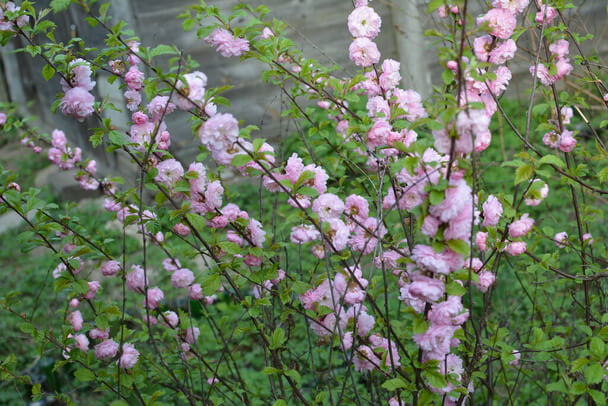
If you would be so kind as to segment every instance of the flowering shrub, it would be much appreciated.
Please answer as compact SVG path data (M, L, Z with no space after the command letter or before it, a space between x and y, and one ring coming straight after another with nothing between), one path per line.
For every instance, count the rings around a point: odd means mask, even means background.
M484 14L472 19L468 0L430 2L429 11L440 16L445 32L436 31L443 82L427 102L413 89L402 89L399 61L383 58L374 41L383 23L367 0L357 0L344 25L353 38L347 54L360 71L346 78L302 54L283 34L285 24L268 18L268 8L238 4L229 16L202 2L183 13L184 24L231 63L254 58L266 64L263 79L278 86L291 103L284 113L303 124L296 151L278 151L257 134L255 126L243 127L214 83L173 46L140 44L121 23L111 26L107 6L94 0L52 1L54 12L77 6L88 15L88 22L106 35L104 50L83 48L76 38L66 44L54 41L54 24L30 2L1 2L3 42L20 35L29 45L21 50L47 62L42 74L61 91L51 109L79 121L90 118L100 126L91 130L90 142L127 155L134 165L132 189L122 179L99 173L96 164L58 128L50 136L30 126L11 109L2 118L3 129L21 132L21 142L62 169L77 169L76 180L82 188L104 194L103 208L122 224L118 239L91 231L31 190L22 190L15 174L3 170L0 180L0 209L15 211L31 228L21 236L26 251L40 245L51 251L56 262L53 290L65 304L56 310L63 323L58 332L15 310L18 294L2 300L3 315L20 318L24 330L43 348L62 354L55 368L73 367L76 380L106 393L112 404L387 404L468 404L479 398L511 403L605 404L608 322L605 311L606 265L602 231L594 222L603 218L606 149L602 137L585 113L592 101L608 108L600 68L580 50L584 38L569 30L564 15L572 5L566 1L494 0ZM521 50L525 32L531 37L529 106L509 115L501 98L513 76L508 65ZM96 73L103 70L120 83L132 121L126 134L118 132L102 112L117 107L95 97ZM193 121L193 140L202 150L194 162L182 162L171 153L171 130L164 121L169 114ZM237 197L246 182L226 183L223 175L232 168L246 180L260 183L258 212ZM486 158L494 137L508 131L515 136L514 158ZM29 383L10 358L2 367L3 378ZM135 228L142 252L130 255L125 244L128 227ZM558 84L580 77L580 95L558 91ZM588 142L573 125L575 113L594 139ZM559 194L560 207L547 207L551 194ZM160 55L172 55L165 70L156 60ZM47 391L39 384L31 386L34 399ZM500 182L491 182L491 170L499 170ZM54 394L70 404L70 393Z

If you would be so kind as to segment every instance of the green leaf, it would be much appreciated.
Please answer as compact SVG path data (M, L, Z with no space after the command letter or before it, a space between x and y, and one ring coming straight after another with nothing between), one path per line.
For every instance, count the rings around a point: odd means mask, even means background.
M443 388L447 386L447 382L445 378L440 372L433 370L426 370L428 371L424 371L424 374L431 385L436 388Z
M244 166L249 163L252 159L248 154L239 154L234 157L231 162L231 165L235 167L240 167Z
M603 341L600 338L596 337L592 337L590 341L590 350L593 355L600 359L603 359L605 350L605 346Z
M175 50L175 48L168 45L164 45L162 44L157 46L150 51L150 56L152 57L156 57L160 55L169 54L175 54L179 53Z
M403 379L399 378L396 378L385 381L382 385L382 387L390 391L394 391L400 388L406 388L407 386Z
M281 399L279 399L275 401L272 406L286 406L288 405L285 400Z
M531 178L532 177L534 173L534 169L532 165L528 164L523 164L525 165L519 166L516 170L515 183L516 185Z
M281 372L282 371L278 369L273 367L267 366L262 371L262 373L266 375L270 375L277 374Z
M286 340L285 333L283 329L279 327L277 327L274 331L271 339L270 348L272 350L280 348Z
M447 283L445 287L446 288L446 292L448 295L455 296L463 296L467 291L465 287L460 285L458 282L452 281L448 283Z
M457 239L459 240L448 240L447 243L449 248L453 251L462 255L468 255L470 251L470 247L469 247L468 243L463 240Z
M54 75L56 71L51 65L47 64L43 67L42 72L43 78L47 81L51 79Z
M606 405L606 394L597 390L592 389L588 391L588 392L596 404L596 405L601 406Z
M600 363L593 363L585 368L584 373L585 379L588 384L595 384L600 382L603 378L605 371Z
M94 380L96 378L94 374L90 370L83 368L79 368L81 369L77 369L74 373L74 375L79 381L83 382L86 382Z
M55 13L57 13L63 10L67 9L71 1L72 0L52 0L50 4L51 7Z
M430 201L431 205L437 205L441 203L444 199L445 195L443 191L435 190L431 190L430 195Z
M550 154L541 158L539 161L540 164L547 164L554 165L560 168L564 168L565 167L565 163L558 157L554 155Z

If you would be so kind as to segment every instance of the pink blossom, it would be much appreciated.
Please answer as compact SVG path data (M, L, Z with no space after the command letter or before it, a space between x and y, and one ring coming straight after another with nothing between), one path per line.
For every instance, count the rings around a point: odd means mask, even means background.
M554 131L548 131L550 132L545 133L542 140L544 144L552 148L557 148L560 144L560 135Z
M442 202L429 208L429 212L430 214L443 222L447 222L455 218L468 206L470 207L471 197L471 189L463 178L456 181L451 180L451 183L446 191L445 198Z
M168 187L171 188L175 187L176 183L181 179L184 174L184 170L180 162L174 159L168 159L159 163L157 166L158 173L155 179L157 182L162 183Z
M514 13L522 13L529 4L530 0L492 0L492 7L508 10Z
M89 331L89 336L91 339L98 340L104 340L109 338L109 332L110 332L109 328L105 330L102 330L98 328L93 329Z
M179 322L179 318L177 314L175 312L171 311L166 311L162 313L162 314L158 316L158 321L162 324L171 328L175 328L178 326Z
M572 136L572 132L567 130L564 130L560 136L559 139L559 149L563 152L570 152L575 148L577 144L577 140Z
M506 245L505 251L509 254L513 256L518 256L522 254L526 251L527 247L527 243L519 241L521 242L512 242Z
M141 103L142 99L141 94L139 91L130 89L126 91L125 91L124 95L125 101L127 105L127 109L131 111L136 111Z
M418 119L427 117L428 115L422 103L422 98L420 94L413 90L406 90L395 88L393 91L393 96L399 107L405 111L405 117L408 121L412 122Z
M478 286L480 291L484 293L488 290L491 285L494 284L496 278L494 273L487 271L484 270L479 273L479 282Z
M139 355L139 352L136 350L134 345L129 343L125 343L122 347L122 354L120 358L119 363L120 368L129 369L133 367L137 363Z
M168 96L155 96L150 102L147 106L147 109L154 121L160 121L161 117L166 116L170 114L175 110L176 106L170 101Z
M269 39L275 36L271 29L265 26L260 37L262 39Z
M349 227L345 225L343 221L337 218L332 218L326 221L330 224L330 230L328 236L334 248L339 251L343 250L347 245L350 236L350 232Z
M225 57L238 56L242 55L244 53L249 51L249 42L247 39L236 37L231 33L225 29L221 28L217 28L205 38L205 42L206 42L215 47L218 53Z
M426 302L435 302L441 299L445 292L445 285L441 280L427 277L421 275L417 275L410 284L406 285L400 289L401 294L400 299L405 300L407 304L412 300L418 300Z
M126 276L127 285L129 289L141 292L143 292L145 288L145 275L144 271L142 267L138 265L132 265L131 270Z
M98 344L94 347L95 353L96 358L100 359L113 358L118 352L119 348L119 344L112 339L108 339Z
M179 260L177 259L176 259L167 258L162 261L162 265L165 270L169 272L173 272L181 268L181 264Z
M83 59L78 58L70 62L69 67L69 72L67 76L69 81L69 85L65 80L61 79L61 84L64 92L67 92L71 88L76 87L80 87L87 91L91 91L97 82L91 80L92 71L89 63Z
M490 195L487 199L483 206L483 212L484 220L482 225L486 227L493 227L497 225L503 212L503 208L501 203L499 201L494 195Z
M454 333L459 327L449 324L444 324L438 325L432 324L425 333L414 335L413 338L417 345L426 352L430 353L431 357L442 359L450 350L450 346Z
M176 89L180 91L174 95L174 101L178 108L185 110L189 110L196 106L196 107L200 108L204 102L205 96L205 87L207 83L207 77L203 72L196 71L188 73L183 76L186 81L185 86L180 79L177 83Z
M588 233L585 233L583 236L583 242L586 242L588 246L589 245L593 244L594 241L592 237L592 234Z
M480 61L485 62L489 60L493 42L492 37L488 35L485 35L480 37L475 38L473 44L473 48L475 55Z
M362 67L366 67L370 66L379 62L380 57L380 53L377 48L376 44L369 39L364 37L354 39L349 48L349 56L352 61L357 65Z
M83 324L83 320L81 312L77 310L68 315L67 319L70 323L75 331L80 331L82 328Z
M185 342L191 345L195 344L195 343L198 338L200 334L200 331L198 327L190 327L186 329L186 331Z
M536 179L530 182L535 183L540 182L543 186L537 189L531 190L527 193L524 201L526 205L531 206L537 206L547 197L549 192L549 188L546 183L539 179Z
M131 66L128 71L125 75L125 81L127 85L130 90L140 91L142 89L145 75L135 66Z
M89 348L89 341L85 334L79 334L73 337L76 343L76 347L80 349L81 351L86 352L87 352Z
M312 209L318 216L321 221L325 221L330 219L339 217L344 211L345 207L344 202L337 196L330 193L326 193L321 195L313 202Z
M81 122L87 117L93 114L94 110L93 108L95 97L84 88L80 87L75 87L66 91L59 105L64 115L70 116Z
M573 116L573 111L571 107L567 106L562 106L560 110L560 114L561 118L563 124L570 124L571 120Z
M369 207L368 203L366 199L358 195L352 194L347 197L345 203L345 209L346 213L360 221L366 219L369 214Z
M512 354L515 358L509 362L509 365L513 366L517 366L518 365L521 358L521 353L518 351L513 349Z
M188 294L191 300L201 300L205 297L204 296L201 285L197 283L192 285L188 288Z
M395 343L387 339L376 334L374 334L369 337L370 343L372 349L382 349L384 354L383 357L384 360L383 364L389 366L400 367L400 357ZM388 349L390 344L390 350Z
M381 362L380 360L367 345L360 345L357 349L353 357L353 361L354 367L356 371L365 371L372 370L379 366Z
M428 314L428 320L434 325L448 325L459 326L466 322L469 316L469 311L464 308L460 296L449 296L447 300L433 304L431 309Z
M488 11L485 15L477 18L477 24L480 25L487 23L491 31L491 34L501 39L508 39L512 35L517 23L515 15L512 11L503 9L493 8Z
M520 219L515 221L510 224L508 228L510 237L515 238L524 236L531 231L534 224L534 219L529 217L528 213L524 213Z
M70 300L70 306L76 308L79 306L80 302L78 299L74 298Z
M550 25L557 15L558 14L556 9L552 7L545 4L541 4L540 7L540 11L537 12L535 16L535 22L538 24L542 24L544 19L546 25Z
M174 272L171 277L171 282L174 288L185 288L192 284L195 278L193 273L189 269L183 268Z
M291 232L290 239L292 243L297 244L302 244L316 240L320 239L321 236L317 229L312 225L305 225L303 224L298 226L293 227Z
M365 6L361 6L354 9L348 17L348 29L352 36L356 38L361 37L365 37L373 40L379 33L381 25L381 18L372 8Z
M490 57L489 61L494 64L500 65L504 63L513 58L517 50L516 42L511 39L509 39L496 46L490 53Z
M390 107L387 101L381 96L369 97L366 107L368 111L368 115L379 119L386 118L386 119L390 118Z
M379 84L386 92L394 88L399 84L401 80L400 67L400 63L392 59L385 59L382 64L382 73L379 78Z
M442 255L444 253L436 253L433 248L428 246L419 244L413 248L411 259L415 261L417 265L432 272L440 274L450 274L450 264L447 258Z
M486 232L477 232L476 236L475 243L478 249L483 252L487 250L487 245L488 233Z
M566 247L569 243L568 234L564 231L556 234L555 233L554 240L555 244L558 248L562 248Z
M202 144L211 151L218 151L227 150L231 148L233 144L237 140L239 133L238 122L230 113L219 113L207 120L199 129L199 137Z
M152 310L157 308L160 304L164 298L164 294L160 288L156 287L155 288L149 289L147 292L147 304L148 308ZM146 305L146 301L144 298L143 303L144 308Z
M553 43L549 46L549 51L559 59L564 58L569 52L569 43L567 40L563 39L559 39Z
M368 133L367 142L370 148L374 149L374 148L378 147L387 146L389 137L392 130L392 126L388 122L384 120L377 120L371 128Z
M100 282L96 281L92 281L88 282L89 289L87 293L85 294L85 298L90 300L94 298L98 291L100 287Z

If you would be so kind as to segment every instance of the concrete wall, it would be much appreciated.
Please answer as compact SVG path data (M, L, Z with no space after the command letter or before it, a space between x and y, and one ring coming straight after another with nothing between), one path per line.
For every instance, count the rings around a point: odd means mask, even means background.
M232 101L231 112L247 124L255 124L261 128L260 136L275 142L292 130L289 122L279 116L286 102L277 88L263 83L260 78L261 64L254 61L239 64L221 57L192 32L184 33L177 17L188 5L197 4L197 0L112 0L110 13L125 19L140 37L144 45L175 44L201 64L200 69L207 74L210 87L228 84L236 86L224 95ZM436 17L424 14L429 0L375 0L372 4L383 20L382 31L377 41L384 58L390 57L401 60L405 87L415 88L425 96L430 93L432 83L440 79L441 67L437 64L431 40L422 36L426 29L439 27L443 22ZM346 74L353 72L355 67L348 59L347 49L351 40L346 25L346 19L352 8L351 0L250 0L252 5L267 4L272 11L270 15L284 21L289 25L290 36L301 48L303 52L324 62L339 65ZM87 121L82 125L59 114L52 116L48 109L60 87L57 78L45 83L40 74L43 64L39 59L32 60L28 55L9 54L10 48L2 50L2 56L9 98L24 105L27 100L36 100L32 108L40 117L42 122L65 130L72 139L82 145L84 150L99 159L102 167L113 168L120 165L115 156L106 154L102 147L93 151L86 141L86 128L98 126L94 119ZM594 32L597 38L584 44L585 51L596 49L602 54L608 52L605 2L601 0L578 0L579 7L568 14L573 30L580 32ZM58 24L58 38L66 40L74 34L85 38L90 46L101 46L103 37L98 28L92 29L75 10L54 17ZM173 138L172 151L185 160L192 159L197 152L186 113L174 113L167 120ZM525 93L532 81L528 71L531 57L519 51L517 59L510 63L515 78L509 97L517 97ZM103 78L98 78L99 85L96 90L102 97L108 97L118 105L122 104L122 95L118 87L105 84ZM224 12L237 4L237 0L215 0ZM127 115L114 114L115 122L126 129ZM473 1L470 8L479 10L479 2ZM522 44L526 47L529 43L525 33ZM37 5L43 5L51 0L39 0Z

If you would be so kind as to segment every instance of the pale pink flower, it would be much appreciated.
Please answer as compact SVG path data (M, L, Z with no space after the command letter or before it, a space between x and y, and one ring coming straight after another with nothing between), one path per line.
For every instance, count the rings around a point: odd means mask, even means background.
M186 329L186 331L185 342L191 345L195 344L195 343L198 338L200 334L200 331L198 327L190 327Z
M559 59L564 58L569 52L569 43L567 40L563 39L559 39L553 43L549 46L549 51Z
M132 265L131 270L126 276L127 285L129 289L141 292L144 292L145 286L145 275L144 271L142 267L138 265Z
M381 96L375 96L370 98L369 97L366 107L368 111L368 115L371 117L381 119L390 119L390 107L387 101Z
M412 122L418 119L427 117L428 115L422 103L422 98L420 94L413 90L404 90L396 87L393 91L393 96L399 107L405 111L405 117L408 121Z
M176 89L180 91L174 94L174 101L178 108L185 110L189 110L195 106L199 108L202 106L205 98L205 87L207 83L207 77L203 72L196 71L182 75L186 81L185 85L181 80L177 82Z
M83 324L83 320L81 312L77 310L68 315L67 319L70 323L75 331L80 331L82 328Z
M524 213L520 219L515 221L510 224L508 228L509 236L513 238L522 237L529 233L531 231L534 224L534 219L529 217L528 213Z
M85 294L85 298L90 300L94 298L98 291L100 287L100 282L96 281L89 281L88 283L89 289L87 293Z
M120 358L119 363L120 368L129 369L133 367L137 363L139 355L139 352L136 350L134 345L129 343L125 343L122 347L122 354Z
M379 84L385 91L389 91L397 86L401 80L400 67L400 63L392 59L385 59L382 64L382 73L379 78Z
M95 97L84 88L80 87L75 87L66 91L59 105L60 108L65 115L70 116L81 122L87 117L93 114L94 110L93 108Z
M125 75L125 81L129 89L132 90L138 91L142 89L145 75L135 66L131 66L128 71Z
M155 96L150 102L147 106L147 109L154 121L160 121L161 117L166 116L170 114L175 110L176 106L170 101L168 96Z
M478 286L480 291L484 293L488 290L491 285L494 284L496 278L494 273L487 271L484 270L479 273L479 282Z
M588 246L589 245L593 244L594 241L592 237L592 234L588 233L585 233L583 236L583 242L586 242Z
M492 37L488 35L485 35L480 37L475 38L473 45L473 50L477 59L483 62L487 62L489 60L493 42Z
M295 226L293 227L290 235L290 239L292 243L297 244L302 244L320 239L321 236L317 229L312 225L303 225Z
M194 274L190 270L186 268L176 270L171 277L171 282L174 288L185 288L192 284L194 280Z
M512 242L508 244L507 245L505 249L506 252L510 255L514 256L518 256L522 254L526 251L528 245L524 242L518 241L520 242Z
M559 139L559 149L563 152L570 152L575 148L577 144L577 140L572 136L572 132L567 130L564 130L560 136Z
M517 50L516 42L511 39L509 39L496 46L490 53L490 57L489 61L494 64L500 65L504 63L513 58Z
M486 232L477 232L476 236L475 243L478 249L483 252L487 250L487 245L488 233Z
M92 71L89 63L83 59L78 58L70 62L69 67L69 72L67 76L69 81L69 85L65 80L61 79L61 84L64 92L67 92L71 88L76 87L80 87L87 91L91 91L97 82L91 80Z
M519 13L523 12L528 5L531 0L492 0L492 7L508 10L514 13Z
M165 185L170 188L175 187L176 183L181 179L184 174L184 170L180 162L174 159L168 159L161 162L156 166L158 173L154 180Z
M177 314L175 312L171 311L166 311L159 315L158 317L158 321L162 324L166 326L171 328L175 328L178 326L179 322L179 318Z
M490 195L487 199L483 206L483 212L484 220L482 225L486 227L493 227L497 225L503 212L503 208L501 203L499 201L494 195Z
M326 221L330 219L339 217L344 211L345 207L344 202L337 196L330 193L326 193L321 195L316 199L314 201L312 207L313 212L316 213L321 221Z
M517 366L518 365L521 358L521 353L518 351L513 349L512 354L515 358L509 362L509 365L513 366Z
M164 298L164 294L160 288L156 287L155 288L149 289L147 292L147 302L148 308L152 310L157 308L160 304ZM146 299L143 299L143 303L142 303L145 308L146 305Z
M100 359L113 358L118 352L119 348L119 344L114 341L115 340L110 339L106 339L106 340L98 344L94 347L95 353L96 358Z
M399 290L401 294L400 299L405 300L407 304L412 300L420 300L426 302L435 302L441 299L445 292L445 284L440 280L420 275L416 275L411 283L404 286Z
M540 7L540 11L536 13L535 20L537 24L542 24L544 19L546 25L550 25L557 15L558 14L556 9L552 7L545 4L541 4Z
M215 47L218 53L225 57L239 56L246 52L250 49L248 40L243 38L236 37L226 29L221 28L217 28L203 40L211 45Z
M128 89L124 94L125 102L129 111L136 111L141 103L142 98L140 92L136 90Z
M357 65L362 67L366 67L370 66L379 62L380 57L380 53L377 48L376 44L367 38L361 37L354 40L349 47L349 56L352 61Z
M200 284L197 283L192 285L188 288L188 294L191 300L200 300L204 298L204 296L202 288Z
M431 309L428 314L428 320L434 325L448 325L459 326L466 322L469 316L469 311L462 306L461 296L449 296L447 300L433 304Z
M492 8L486 14L477 18L477 24L480 25L487 23L489 26L491 34L501 39L508 39L512 35L517 23L515 14L511 11L503 9Z
M109 333L110 331L108 327L105 331L97 328L93 328L95 329L90 330L88 334L91 339L98 340L104 340L109 338Z
M367 371L372 370L380 366L381 361L367 345L360 345L357 349L353 357L353 361L354 367L356 371Z
M569 243L568 235L565 231L555 234L554 239L555 244L558 248L562 248L566 247Z
M365 37L373 40L379 33L381 25L381 18L372 8L365 6L361 6L354 9L348 17L348 29L352 36L356 38L361 37Z
M89 341L85 334L79 334L73 337L76 343L76 347L80 349L81 351L86 352L87 352L89 348Z
M199 129L199 137L202 144L211 151L221 151L230 149L238 137L239 133L238 122L230 113L219 113L207 120Z

